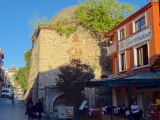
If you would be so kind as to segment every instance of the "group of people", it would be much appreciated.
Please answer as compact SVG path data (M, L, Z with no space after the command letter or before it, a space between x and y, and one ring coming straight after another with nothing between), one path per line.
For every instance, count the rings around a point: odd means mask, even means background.
M133 104L131 106L131 115L133 119L134 120L140 120L140 117L144 116L143 115L143 111L139 109L138 105L137 105L136 101L133 101ZM130 116L130 112L129 108L125 107L118 107L114 109L114 113L117 114L122 115L120 116L124 115L122 116L126 115L124 116Z
M137 104L135 100L131 106L131 113L132 113L131 115L133 119L134 120L140 120L140 117L142 117L143 111L139 109ZM121 107L113 107L113 113L116 114L120 115L121 116L128 116L130 115L130 111L129 108L123 106ZM82 111L82 116L91 116L93 111L93 109L91 107L85 106ZM103 107L102 107L101 111L103 116L105 114L110 114L111 112L111 107L109 106L105 106Z
M139 109L137 104L136 101L133 101L133 104L131 106L131 112L132 114L131 115L133 119L134 120L140 120L140 117L144 116L142 115L143 113L143 111ZM129 116L130 115L130 111L129 108L128 108L124 106L120 107L113 107L113 113L121 116ZM111 111L110 107L106 106L104 107L102 107L102 112L106 112L110 113L110 109Z
M29 98L26 104L26 111L25 115L28 115L29 118L33 118L36 116L33 114L38 112L38 119L41 120L41 116L42 118L41 113L42 111L43 113L43 105L41 101L41 99L39 99L37 103L34 105L33 104L32 98Z

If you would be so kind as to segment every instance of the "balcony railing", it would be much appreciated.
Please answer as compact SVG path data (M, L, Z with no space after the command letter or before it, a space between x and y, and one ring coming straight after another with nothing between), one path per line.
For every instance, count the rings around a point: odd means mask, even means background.
M117 51L117 47L116 43L112 44L111 46L107 47L107 56L111 56L110 55L115 53Z

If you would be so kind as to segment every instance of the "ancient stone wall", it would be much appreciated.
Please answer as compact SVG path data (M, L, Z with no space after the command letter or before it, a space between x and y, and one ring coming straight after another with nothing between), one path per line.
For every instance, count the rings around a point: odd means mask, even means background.
M99 64L100 49L96 42L88 33L83 31L80 27L75 34L73 34L68 38L65 37L67 36L61 36L53 29L46 28L42 28L40 31L38 39L39 43L39 89L41 89L45 87L45 86L49 86L55 84L57 76L57 74L59 71L59 66L69 63L70 60L75 59L80 59L83 63L88 64L92 67L94 67L95 73L95 77L96 79L100 79L101 73L101 68ZM44 94L43 90L42 92L39 92L39 97Z
M95 79L96 80L100 80L102 73L101 63L100 58L102 54L98 43L89 33L84 31L80 26L76 32L76 33L70 35L69 39L68 37L67 39L65 35L64 36L60 36L53 28L49 27L42 27L44 28L40 28L38 32L35 36L37 37L33 44L31 65L30 76L29 75L30 90L32 90L33 88L34 95L31 96L35 97L34 100L41 97L41 96L45 96L45 94L44 90L45 86L49 86L54 84L56 83L57 75L59 72L59 67L70 62L70 60L75 59L80 59L84 64L88 64L94 69Z
M34 93L37 88L36 87L37 82L39 73L39 37L37 37L37 38L34 42L32 48L31 62L30 73L28 81L29 83L28 88L24 96L25 101L30 95L33 96L33 100L36 100L37 98L36 96L32 95L32 91Z

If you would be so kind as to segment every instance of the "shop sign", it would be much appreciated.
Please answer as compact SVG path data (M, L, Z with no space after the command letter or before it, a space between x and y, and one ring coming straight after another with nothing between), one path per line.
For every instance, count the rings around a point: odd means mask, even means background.
M73 118L74 114L74 111L72 106L67 106L66 109L66 118Z
M121 51L134 46L135 45L139 44L140 43L151 39L151 27L148 27L148 28L140 32L139 32L136 34L124 40L119 42L119 51Z
M145 90L151 90L156 89L160 89L160 85L158 84L149 84L151 85L147 85L137 86L135 87L136 91Z

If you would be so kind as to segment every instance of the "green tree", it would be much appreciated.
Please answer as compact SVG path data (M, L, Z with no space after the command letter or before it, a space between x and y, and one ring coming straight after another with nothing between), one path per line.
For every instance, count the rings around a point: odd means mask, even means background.
M16 74L14 74L14 81L17 83L21 84L22 86L23 91L26 91L27 89L27 84L25 79L24 70L25 70L24 67L22 67L18 69Z
M85 64L82 64L80 60L73 60L68 64L64 65L60 67L60 73L58 75L57 83L60 87L61 85L61 89L64 93L64 97L66 98L68 104L73 105L73 103L76 104L77 108L80 105L84 98L82 91L84 88L84 82L86 82L90 81L90 79L94 78L93 70L91 69L89 65Z
M24 53L24 59L26 63L27 64L23 67L19 68L17 72L14 76L14 81L22 85L23 92L24 91L26 91L27 90L28 82L29 75L30 71L30 67L31 59L32 49L28 50Z
M61 35L66 35L66 37L69 37L71 33L75 32L77 30L77 26L82 25L85 30L89 30L98 36L100 36L112 29L114 27L121 22L127 17L136 11L136 8L127 3L121 4L123 3L120 3L116 0L87 0L84 2L79 4L76 10L72 16L72 21L73 19L77 20L76 19L78 20L76 21L71 24L67 22L70 21L66 18L62 19L58 21L54 24L48 24L47 22L47 18L42 16L42 17L37 18L38 14L37 13L33 14L34 18L33 20L29 20L29 27L35 30L40 27L46 27L46 26L55 28L56 31ZM32 42L34 41L35 37L34 35L31 35L30 39L31 37ZM75 23L76 22L76 24L72 24Z
M30 72L31 58L32 53L32 49L28 50L24 53L24 59L26 63L24 69L24 73L26 82L28 85L28 81Z
M110 30L125 19L127 17L133 13L136 9L132 6L126 3L124 4L120 4L122 3L117 2L117 0L87 0L83 3L79 4L79 5L75 12L75 16L78 21L78 24L83 26L86 30L90 30L98 33L99 34L103 34L109 31Z

